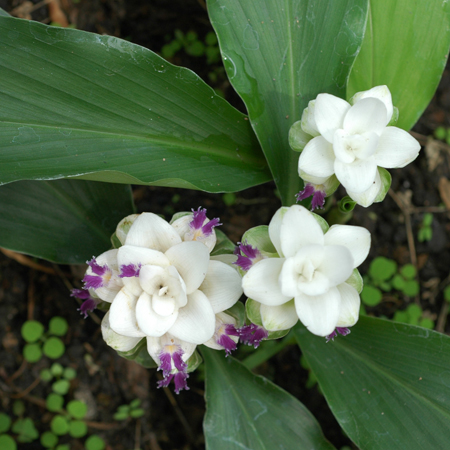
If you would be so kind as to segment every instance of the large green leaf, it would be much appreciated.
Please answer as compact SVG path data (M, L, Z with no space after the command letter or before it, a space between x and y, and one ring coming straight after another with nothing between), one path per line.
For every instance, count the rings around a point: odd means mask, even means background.
M326 343L324 338L314 336L302 326L297 326L295 332L299 345L315 375L333 413L351 439L363 450L403 450L444 449L449 448L450 430L450 337L422 328L374 318L361 317L357 325L353 327L350 335L344 338L339 336L332 342Z
M349 79L348 94L349 99L355 93L379 85L387 85L392 93L394 105L399 108L399 119L397 126L409 130L419 118L430 101L436 89L446 64L450 43L450 5L447 1L437 0L370 0L370 8L368 24L360 54L357 58Z
M276 449L317 450L330 450L335 449L324 437L320 428L312 414L297 400L289 394L263 377L254 375L240 363L231 357L226 358L223 352L201 347L206 366L206 402L207 410L203 425L207 450L272 450Z
M295 203L294 195L302 188L298 173L298 154L289 149L288 132L291 125L300 119L303 110L309 101L323 91L345 98L347 77L362 42L367 15L368 0L343 0L339 1L321 0L208 0L208 9L212 23L217 33L226 69L231 82L246 104L251 122L260 142L285 205Z
M0 247L28 254L58 263L81 263L111 248L110 237L121 219L134 212L130 187L126 185L117 185L104 183L72 180L56 180L54 181L22 181L0 186Z
M257 140L246 117L228 104L190 70L171 65L150 50L114 37L97 35L77 30L51 27L34 22L0 16L0 184L25 179L52 179L76 176L91 180L195 188L213 192L234 191L268 181L271 177Z

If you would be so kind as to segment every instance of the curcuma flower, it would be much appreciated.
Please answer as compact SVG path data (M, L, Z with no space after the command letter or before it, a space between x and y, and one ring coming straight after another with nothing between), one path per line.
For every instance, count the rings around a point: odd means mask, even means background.
M143 337L147 338L147 350L164 374L164 380L158 384L166 387L173 378L176 392L186 387L188 361L197 345L210 343L231 352L233 345L224 336L227 323L233 326L233 319L222 313L237 302L242 293L241 278L235 269L224 263L210 258L210 240L206 242L185 236L191 222L196 223L192 228L198 232L198 237L215 235L213 229L219 220L209 221L200 209L192 214L180 218L170 224L155 214L147 213L127 217L119 224L116 235L123 245L119 249L106 252L95 259L95 264L91 262L84 280L87 287L103 300L111 302L111 306L102 323L103 336L108 344L119 351L125 352L135 347ZM217 324L226 324L222 332Z
M270 222L268 232L278 256L261 260L249 269L242 280L244 292L249 298L261 304L260 311L263 327L270 332L291 328L299 320L314 334L332 339L336 328L340 334L342 329L354 325L358 319L360 303L359 292L361 286L359 273L355 269L366 259L370 245L370 233L362 227L343 225L334 225L326 231L325 222L300 205L295 205L288 208L284 207L279 209ZM324 230L318 220L323 222Z
M300 155L298 168L300 177L312 186L321 186L322 191L329 195L337 188L335 177L346 189L349 196L359 204L366 207L383 199L390 185L390 175L385 169L404 167L416 158L421 146L407 131L389 125L394 113L394 109L390 92L387 86L379 86L366 91L358 93L349 102L329 94L319 94L315 100L311 101L303 113L301 121L294 124L290 131L290 142L293 150L303 150ZM305 190L300 195L305 199ZM314 190L308 195L314 195Z

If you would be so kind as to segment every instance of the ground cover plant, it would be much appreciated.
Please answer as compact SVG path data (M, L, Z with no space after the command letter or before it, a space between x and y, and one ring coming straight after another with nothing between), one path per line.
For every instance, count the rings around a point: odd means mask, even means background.
M157 385L181 394L204 378L207 410L203 424L206 448L333 448L310 411L296 398L273 383L248 371L292 345L301 348L304 367L311 373L343 431L358 448L422 448L425 441L437 449L447 441L448 409L445 392L449 342L444 332L446 313L432 332L433 322L411 298L420 302L416 276L421 262L415 257L414 236L420 234L417 245L433 244L436 220L418 216L414 234L410 217L415 213L411 200L390 190L392 169L404 168L417 158L424 137L408 133L429 103L441 77L449 47L447 4L436 3L424 4L353 0L341 4L265 0L258 7L238 0L207 2L228 80L244 102L246 114L233 107L191 71L173 65L147 49L121 39L11 18L5 13L0 17L2 57L0 140L1 247L60 264L89 264L71 293L84 317L99 309L103 340L122 357L161 372ZM371 236L368 225L379 202L394 200L404 215L410 261L401 261L400 268L375 270L376 260L367 265ZM221 197L271 180L275 182L274 207L264 222L249 224L236 239L229 239L219 228L227 215L225 205L247 211L245 197ZM223 202L212 214L208 205L190 204L173 195L160 208L135 210L128 184L207 191L211 202ZM64 354L63 333L50 325L47 335L30 314L23 333L25 360L36 364L42 356L57 358ZM399 310L393 320L359 314L364 264L373 290L379 289L377 302L366 301L366 313L393 288L404 294L394 301L407 303L402 317ZM127 424L144 417L132 397L115 410ZM89 426L67 408L68 417L55 415L50 422L78 423ZM444 205L424 212L446 212L444 176L438 183ZM177 34L186 50L199 41ZM434 288L434 300L448 284L445 280ZM237 347L244 343L257 350L251 354ZM45 376L61 376L52 365ZM57 442L47 434L49 449ZM96 359L84 359L91 370ZM72 432L75 439L86 435ZM187 190L175 194L188 197Z

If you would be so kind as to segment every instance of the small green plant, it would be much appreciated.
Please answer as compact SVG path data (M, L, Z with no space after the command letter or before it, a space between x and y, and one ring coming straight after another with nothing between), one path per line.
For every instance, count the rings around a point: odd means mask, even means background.
M162 47L161 54L165 59L170 59L174 57L177 52L183 49L185 53L191 56L198 57L206 56L206 61L209 66L220 61L220 50L219 50L217 38L214 32L208 32L203 42L198 38L198 34L194 31L189 31L185 34L180 30L175 30L173 40L170 36L166 36L166 38L169 42Z
M432 329L434 328L434 321L427 317L423 317L423 310L419 305L415 304L411 304L404 310L400 311L396 311L393 318L394 321L405 323L412 325L418 325L425 328Z
M448 302L450 302L450 285L449 285L444 289L443 293L444 295L444 300Z
M118 407L113 417L115 420L120 421L125 420L129 418L134 418L134 419L144 416L145 412L140 406L141 402L139 399L135 399L129 404L125 404Z
M433 219L433 214L429 213L425 213L423 218L418 233L418 241L421 242L429 241L432 239L433 233L431 225L432 225Z
M444 141L448 144L450 145L450 129L449 129L442 126L438 126L434 132L434 137L435 135L436 139Z
M416 279L416 268L411 264L407 264L398 269L397 263L390 259L383 257L378 257L374 259L370 265L368 273L364 278L364 287L361 293L361 298L364 304L368 306L376 306L381 302L383 295L382 291L389 292L393 289L401 292L408 297L415 297L419 292L419 285Z
M61 317L55 316L50 320L48 330L46 333L43 324L37 321L33 320L26 321L21 328L21 333L26 343L23 349L23 356L25 360L31 363L36 363L41 359L43 354L52 359L60 358L64 354L65 350L64 344L60 338L66 334L68 329L67 321Z

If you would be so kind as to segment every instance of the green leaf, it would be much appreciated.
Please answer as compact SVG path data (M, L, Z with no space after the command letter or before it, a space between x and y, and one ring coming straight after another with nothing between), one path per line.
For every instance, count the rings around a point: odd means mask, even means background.
M103 450L105 447L105 443L101 437L95 435L91 435L93 436L88 437L85 443L86 450Z
M53 412L57 412L61 410L63 406L64 402L64 398L60 395L55 393L50 393L46 399L46 406L49 411Z
M43 348L43 353L48 357L52 359L56 359L61 357L64 354L65 350L65 346L61 339L57 337L51 337L45 341Z
M66 320L66 319L63 318L58 316L55 316L50 320L49 325L49 333L58 336L64 336L67 332L68 328L68 324Z
M86 435L88 430L87 431L87 426L85 422L78 420L71 420L69 424L69 435L75 438L80 438Z
M67 410L70 415L74 418L76 419L80 419L84 418L87 412L87 407L86 403L83 402L78 400L71 400L67 405Z
M8 431L11 425L11 419L6 413L0 412L0 434Z
M446 64L450 41L450 6L448 2L440 0L371 0L367 28L360 53L356 60L350 75L347 93L347 98L351 98L355 93L380 85L387 85L391 92L394 104L399 110L399 118L396 126L408 130L414 125L428 105L437 87Z
M426 329L369 317L360 317L359 322L353 327L350 335L336 338L333 342L325 343L325 339L313 335L300 325L296 327L295 334L302 351L315 375L333 413L345 431L358 447L367 450L404 450L443 449L448 447L448 425L450 421L450 337Z
M110 236L114 231L119 221L125 216L133 212L130 187L126 186L92 182L68 180L57 180L55 181L23 181L0 186L0 246L58 263L71 264L83 263L88 259L110 249Z
M40 338L41 338L44 332L44 328L43 324L37 321L33 320L27 320L22 326L21 330L21 334L25 341L29 343L35 342Z
M344 0L340 1L318 0L312 1L276 0L209 0L207 3L211 21L218 37L226 71L231 83L245 102L253 128L259 140L282 198L283 204L288 205L295 203L295 195L301 188L302 184L298 175L298 153L290 150L288 136L290 127L301 118L303 110L319 93L324 92L344 97L348 74L362 42L367 15L368 0Z
M70 385L69 381L64 379L60 379L52 384L52 388L55 393L63 395L67 394L68 391L70 387Z
M41 443L43 447L48 448L53 448L58 442L58 437L50 431L46 431L41 435L40 440Z
M330 450L334 448L324 437L320 428L314 417L299 401L283 390L263 377L254 375L233 357L224 358L223 353L203 347L201 349L206 365L206 398L207 410L203 425L207 450L240 450L244 449L259 450L287 449L306 450Z
M0 448L3 450L17 450L17 445L13 438L11 436L7 435L0 435ZM0 15L2 15L2 11L0 8Z
M51 429L53 433L59 436L62 435L67 434L69 430L69 424L64 416L60 415L56 415L52 420L50 424Z
M30 344L26 344L23 349L23 355L25 360L31 363L34 363L40 360L42 356L42 352L41 347L39 343L34 343Z
M255 136L245 116L231 106L190 70L172 65L154 53L138 45L110 36L102 36L73 29L52 27L35 22L0 16L0 66L3 75L0 80L0 183L26 179L51 179L69 177L79 177L90 180L202 189L211 192L236 191L268 181L271 177Z

